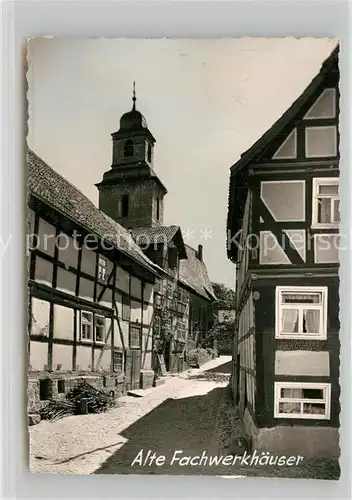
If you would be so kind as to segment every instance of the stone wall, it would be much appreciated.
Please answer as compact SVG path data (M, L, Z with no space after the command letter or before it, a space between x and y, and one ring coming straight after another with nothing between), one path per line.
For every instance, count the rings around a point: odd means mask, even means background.
M153 387L154 378L155 374L153 370L141 370L140 375L140 388L143 389L148 389L152 387Z
M286 455L299 455L308 458L317 458L321 459L328 458L338 458L340 453L339 444L339 429L331 427L294 425L290 426L279 425L271 428L257 428L247 408L244 414L244 425L246 433L252 439L252 449L259 451L268 451L271 453Z
M113 219L118 222L126 228L143 227L150 227L160 225L163 219L163 194L157 183L153 180L136 181L125 179L124 182L118 182L108 185L101 185L99 188L99 208ZM127 217L120 217L118 210L118 205L117 200L124 195L129 195L129 212ZM154 204L157 197L160 197L160 213L159 220L155 220L155 213Z
M31 372L28 376L27 396L28 400L28 414L38 413L39 411L49 398L56 399L64 398L67 393L81 381L85 381L97 389L109 393L115 397L119 397L125 393L125 378L123 373L117 374L105 373L107 374L97 373L66 373L44 372ZM48 381L47 392L45 399L41 399L41 385L45 380Z

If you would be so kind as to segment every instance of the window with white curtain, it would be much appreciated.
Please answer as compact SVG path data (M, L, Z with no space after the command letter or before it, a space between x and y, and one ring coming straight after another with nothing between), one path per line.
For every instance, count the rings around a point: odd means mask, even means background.
M330 384L299 382L275 382L275 399L274 418L281 418L317 419L330 419L330 408L331 388Z
M275 338L298 339L326 339L327 323L327 287L276 287L276 321Z
M317 178L313 179L313 196L312 219L312 227L323 228L338 228L340 220L340 211L339 178L333 177L335 178Z

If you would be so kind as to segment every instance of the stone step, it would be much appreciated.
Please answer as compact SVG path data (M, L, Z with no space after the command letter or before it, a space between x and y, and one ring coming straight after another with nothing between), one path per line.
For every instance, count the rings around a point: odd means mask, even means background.
M38 424L41 420L41 418L39 414L29 414L28 417L28 425L30 426Z
M133 390L127 391L127 395L135 397L142 397L149 393L149 391L148 390L140 389L135 389L137 390Z
M159 379L155 379L153 385L155 387L157 387L161 385L165 384L165 379L163 378L157 378Z

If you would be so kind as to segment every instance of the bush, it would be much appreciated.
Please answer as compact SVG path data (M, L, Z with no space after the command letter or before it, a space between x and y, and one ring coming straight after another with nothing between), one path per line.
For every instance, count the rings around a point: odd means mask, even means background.
M209 356L211 356L212 359L216 359L214 358L218 357L218 351L216 349L208 347L206 350Z
M217 351L211 348L198 348L190 350L187 354L187 361L190 366L200 366L211 359L214 359L217 355Z

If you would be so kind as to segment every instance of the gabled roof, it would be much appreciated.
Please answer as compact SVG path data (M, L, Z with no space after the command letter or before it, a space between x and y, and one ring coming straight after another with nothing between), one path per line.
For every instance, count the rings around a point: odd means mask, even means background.
M216 299L208 274L206 266L204 262L198 259L196 250L188 245L185 245L187 255L187 259L181 260L180 262L179 277L179 281L190 288L194 290L196 294L207 300L212 301Z
M158 266L145 256L128 231L100 210L80 191L73 185L49 166L39 157L33 151L28 150L27 156L28 178L28 184L29 192L36 197L63 214L70 219L89 232L105 239L105 241L137 263L153 273L158 275L163 272Z
M319 72L310 83L303 93L299 96L285 113L273 124L271 128L264 133L262 137L251 146L247 151L242 154L240 158L231 168L231 173L234 173L246 165L266 147L272 139L275 136L281 133L282 131L290 122L316 91L328 73L336 63L338 59L339 46L337 46L330 55L323 63Z
M164 242L168 243L172 240L176 233L180 228L177 226L170 225L172 226L147 227L142 227L134 228L130 231L134 239L137 239L140 244Z
M180 253L180 259L184 259L187 258L185 247L182 236L181 230L179 226L172 225L170 226L148 227L144 227L134 228L131 230L131 234L136 242L137 243L142 246L150 244L166 243L168 245L173 241L178 248Z
M245 200L245 196L248 189L248 166L258 158L273 139L281 134L284 130L299 114L304 106L306 106L322 84L330 71L337 67L339 48L338 44L331 54L323 63L319 72L313 79L304 91L293 103L285 113L273 124L271 128L264 133L261 138L254 143L247 151L242 154L240 158L231 168L229 188L229 194L227 224L227 229L238 230L241 226L240 222L243 216ZM237 254L237 248L227 246L227 255L231 260L233 252ZM237 190L241 199L235 202L234 197L235 190Z

